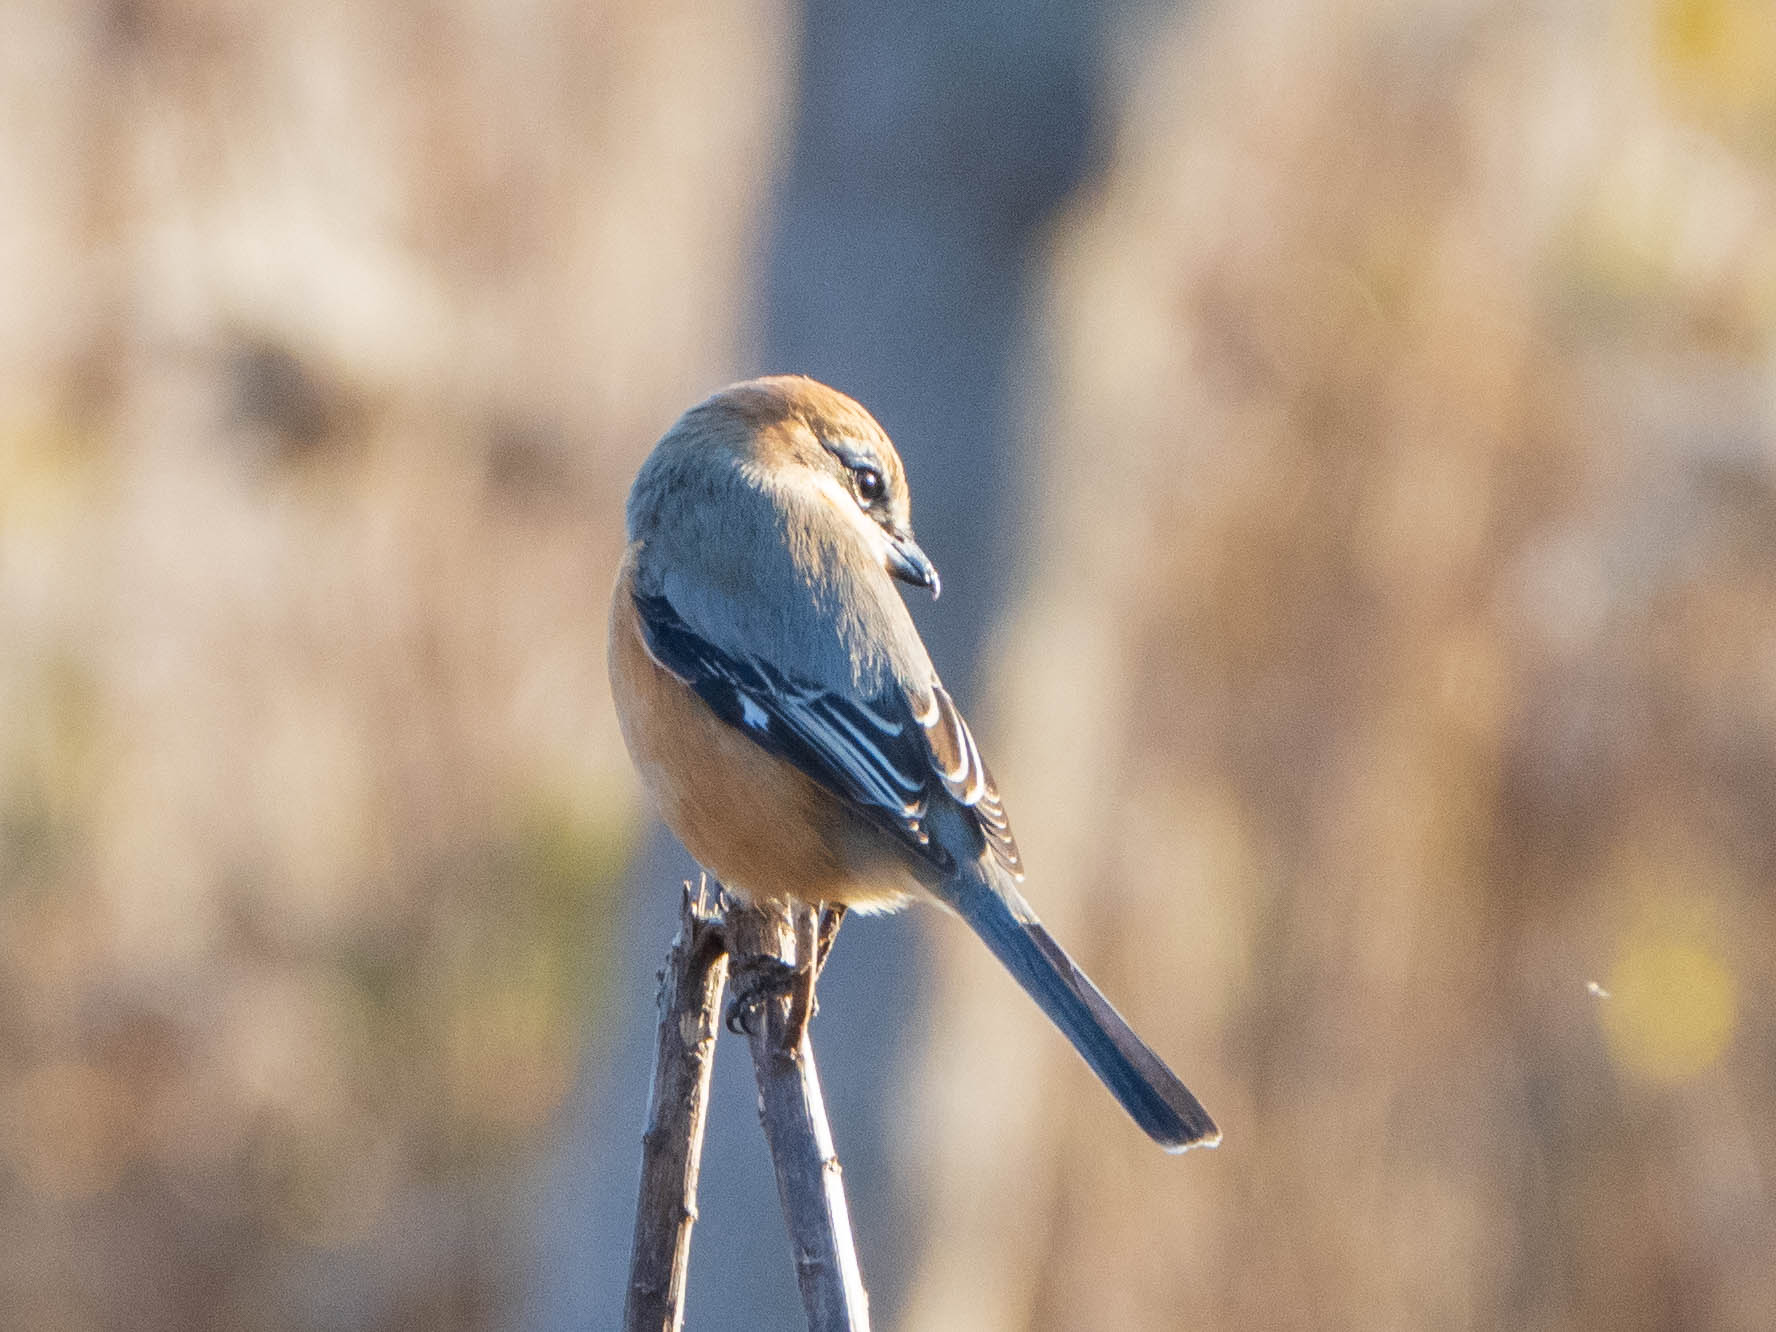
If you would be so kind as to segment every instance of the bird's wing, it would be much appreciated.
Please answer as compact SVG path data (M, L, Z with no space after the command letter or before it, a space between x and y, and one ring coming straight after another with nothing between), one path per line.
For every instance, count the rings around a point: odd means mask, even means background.
M930 682L930 703L913 713L923 732L930 763L949 794L971 812L993 856L1019 882L1024 877L1021 859L997 786L966 723L946 689L935 678Z
M727 651L697 632L663 595L637 595L635 601L646 647L659 664L693 689L717 716L769 752L788 761L827 790L853 803L873 822L946 874L955 867L949 852L933 841L925 824L932 796L942 790L970 810L992 854L1016 877L1022 878L1021 864L1002 803L968 728L942 685L933 680L930 700L918 710L902 689L892 684L874 698L860 698L794 677L759 657Z

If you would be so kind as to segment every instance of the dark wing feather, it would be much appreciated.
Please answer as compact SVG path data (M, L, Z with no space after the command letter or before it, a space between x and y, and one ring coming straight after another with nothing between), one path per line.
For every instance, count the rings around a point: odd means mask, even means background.
M946 873L955 867L947 851L932 842L924 822L936 784L971 812L988 848L1003 867L1021 881L1022 864L999 793L968 728L944 687L933 680L931 706L917 715L899 688L864 702L791 677L759 658L728 653L707 641L682 619L666 596L635 597L647 647L657 661L693 689L715 714L831 791L853 802L878 825Z
M924 824L932 781L931 757L900 691L865 703L795 679L759 658L728 653L708 642L685 623L665 596L637 596L635 600L648 650L661 665L692 688L720 719L744 732L767 751L790 762L822 786L854 803L875 823L946 874L955 866L947 852L932 842Z

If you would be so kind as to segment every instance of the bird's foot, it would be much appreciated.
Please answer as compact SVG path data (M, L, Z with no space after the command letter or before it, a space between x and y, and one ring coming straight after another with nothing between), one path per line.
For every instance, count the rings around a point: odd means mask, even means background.
M793 996L802 982L802 974L798 968L775 957L759 957L750 960L744 968L736 969L731 979L731 988L725 1012L725 1025L732 1034L751 1036L768 1003Z

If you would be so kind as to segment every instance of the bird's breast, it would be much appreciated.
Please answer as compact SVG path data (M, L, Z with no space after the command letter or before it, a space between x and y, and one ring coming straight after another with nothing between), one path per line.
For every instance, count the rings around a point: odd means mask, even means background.
M768 753L739 730L721 721L685 683L661 666L647 650L632 593L632 559L626 563L613 597L608 652L612 690L626 744L663 818L696 860L732 890L749 899L840 903L863 910L893 909L918 887L902 852L886 835L794 767Z

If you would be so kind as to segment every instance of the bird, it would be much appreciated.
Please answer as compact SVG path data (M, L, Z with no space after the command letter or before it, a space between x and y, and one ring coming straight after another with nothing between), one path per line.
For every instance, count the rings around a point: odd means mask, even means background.
M626 505L626 545L613 592L607 648L612 695L625 743L663 819L698 863L741 900L798 913L798 937L820 912L817 953L798 943L796 966L809 991L796 1016L811 1017L813 979L845 911L891 911L916 898L933 899L966 923L1055 1024L1139 1127L1169 1152L1217 1144L1220 1132L1202 1105L1061 948L1022 895L1025 867L997 784L968 726L934 667L896 582L939 595L940 574L914 538L905 468L886 432L857 400L808 376L778 375L732 384L689 409L661 437L636 474Z

